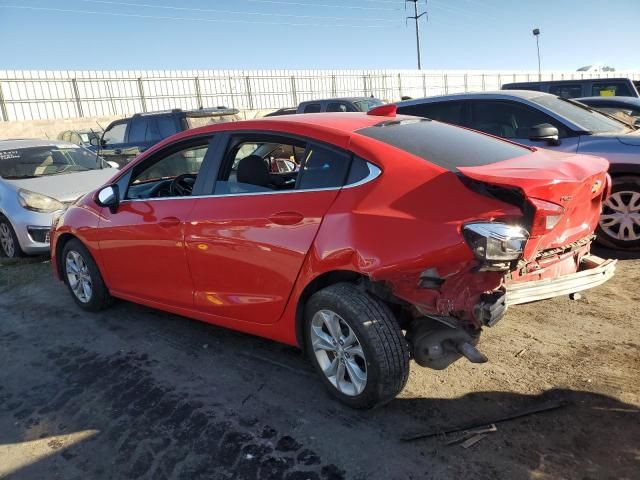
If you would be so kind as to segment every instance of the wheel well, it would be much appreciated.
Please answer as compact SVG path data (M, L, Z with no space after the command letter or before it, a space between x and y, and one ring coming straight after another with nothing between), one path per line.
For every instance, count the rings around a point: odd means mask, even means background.
M316 292L333 284L343 282L356 282L365 277L357 272L343 270L326 272L313 279L305 288L299 298L296 310L296 336L299 347L304 350L305 346L303 331L304 313L304 309L308 299Z
M72 234L68 233L64 233L57 239L56 246L56 251L55 251L57 262L56 266L59 276L62 280L64 277L64 273L62 267L62 263L61 258L63 250L66 244L69 240L76 239L78 238Z

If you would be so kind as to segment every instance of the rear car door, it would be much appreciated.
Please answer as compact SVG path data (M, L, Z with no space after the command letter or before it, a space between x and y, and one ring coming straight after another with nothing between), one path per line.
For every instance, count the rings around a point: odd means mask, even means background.
M320 226L324 215L333 203L349 172L351 157L347 152L305 139L257 132L227 135L226 145L217 158L220 166L212 195L198 200L186 224L185 239L190 268L194 282L194 303L196 308L204 312L241 321L268 324L275 323L280 318L302 265ZM269 173L264 145L279 145L285 148L305 149L300 170L282 175Z
M541 148L545 148L573 153L577 152L579 137L574 135L565 125L541 111L522 103L506 100L470 100L469 105L469 127L474 129L523 144ZM530 128L543 124L550 124L558 129L560 145L552 145L543 141L533 141L529 139Z
M119 208L114 212L104 209L99 223L100 235L100 251L106 271L110 288L122 296L138 298L183 307L191 307L193 303L193 284L187 263L184 241L185 223L197 201L203 180L199 173L209 149L211 135L183 141L167 146L143 161L118 181L121 197ZM174 189L170 183L179 176L195 179L191 193Z

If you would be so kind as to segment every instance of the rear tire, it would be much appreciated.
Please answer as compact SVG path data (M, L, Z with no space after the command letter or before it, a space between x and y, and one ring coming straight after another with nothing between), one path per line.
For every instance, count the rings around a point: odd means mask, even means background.
M24 253L21 248L18 239L12 226L8 219L6 217L0 216L0 256L11 258L19 258L24 256Z
M370 408L392 401L405 386L409 376L409 348L400 328L389 307L377 298L349 283L338 283L318 291L310 298L305 307L304 337L307 353L316 370L332 395L348 406L361 409Z
M106 308L112 303L112 298L104 282L98 267L88 249L78 239L72 239L67 242L62 250L62 254L59 260L62 264L63 278L70 291L72 297L78 306L88 311L97 312Z
M613 182L611 195L603 203L603 210L596 230L598 243L609 248L629 250L640 250L640 177L632 176L622 176L613 178Z

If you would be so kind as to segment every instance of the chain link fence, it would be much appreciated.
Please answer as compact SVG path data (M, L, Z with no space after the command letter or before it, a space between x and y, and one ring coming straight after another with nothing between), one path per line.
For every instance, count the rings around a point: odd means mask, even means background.
M191 109L223 106L247 110L264 110L295 106L302 101L329 97L372 96L388 101L396 101L404 96L421 97L461 92L498 90L503 83L538 80L538 72L480 71L429 71L405 70L355 71L351 70L319 71L230 71L191 71L0 71L0 121L38 120L121 115L178 108ZM542 80L625 77L640 80L640 72L614 72L598 73L553 71L543 73Z

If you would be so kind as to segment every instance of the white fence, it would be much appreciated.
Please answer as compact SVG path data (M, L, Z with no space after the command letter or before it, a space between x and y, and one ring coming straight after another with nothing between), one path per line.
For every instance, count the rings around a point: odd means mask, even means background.
M184 71L0 71L0 121L57 119L114 115L129 115L134 113L178 108L189 109L224 106L247 110L273 109L298 105L302 101L326 97L355 96L373 96L390 101L399 100L402 96L421 97L458 92L496 90L504 83L538 80L537 71L435 71L403 70L278 70L257 71L223 70ZM619 72L593 73L562 71L545 71L542 80L609 77L625 77L640 80L640 72Z

